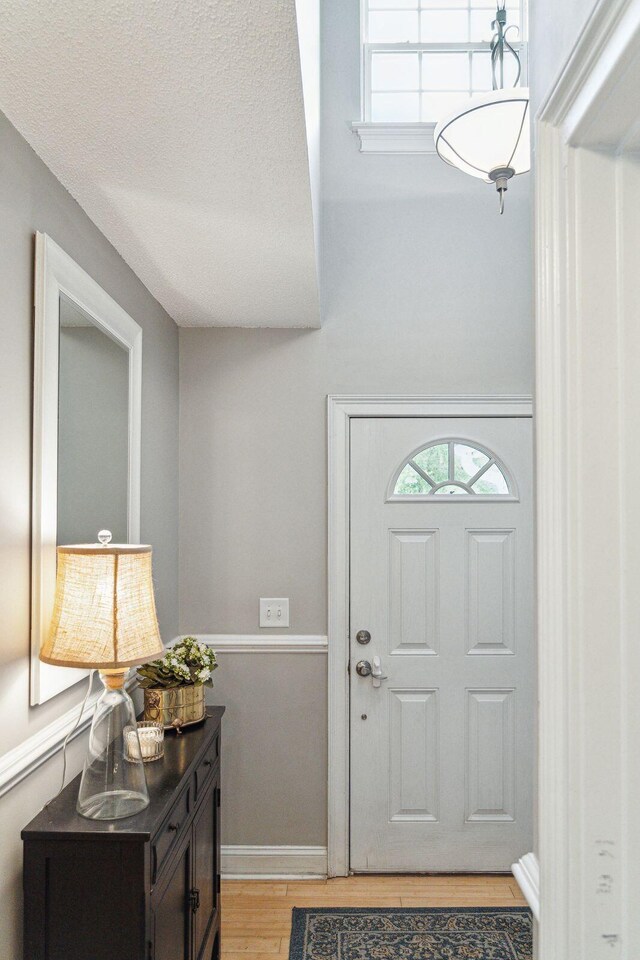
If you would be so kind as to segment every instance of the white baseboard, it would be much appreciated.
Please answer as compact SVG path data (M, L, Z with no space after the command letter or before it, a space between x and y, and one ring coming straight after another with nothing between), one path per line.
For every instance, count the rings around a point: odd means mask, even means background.
M223 845L221 851L221 861L222 875L224 879L325 879L327 875L327 848L318 846L275 846Z
M536 920L539 921L540 901L540 873L538 860L534 853L529 853L524 856L516 863L512 865L512 872L518 883L529 905Z

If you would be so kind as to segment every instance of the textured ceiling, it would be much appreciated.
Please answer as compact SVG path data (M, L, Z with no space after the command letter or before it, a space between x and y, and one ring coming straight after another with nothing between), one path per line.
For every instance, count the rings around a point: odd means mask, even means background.
M22 0L4 5L0 35L0 107L175 320L182 325L265 326L318 326L319 320L311 191L294 0L59 0Z

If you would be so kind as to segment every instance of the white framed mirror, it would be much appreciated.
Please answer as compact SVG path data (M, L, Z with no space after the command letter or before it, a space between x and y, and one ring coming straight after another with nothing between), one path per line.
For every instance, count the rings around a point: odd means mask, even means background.
M139 325L46 234L36 234L35 291L32 532L31 704L41 704L87 676L85 671L42 664L37 656L49 629L55 588L57 546L64 543L95 542L99 529L111 529L114 542L140 542L140 492L142 331Z

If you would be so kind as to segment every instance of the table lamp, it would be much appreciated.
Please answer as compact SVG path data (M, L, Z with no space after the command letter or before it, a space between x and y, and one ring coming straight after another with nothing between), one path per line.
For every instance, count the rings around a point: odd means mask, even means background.
M40 652L41 661L54 665L98 669L105 688L97 702L90 730L88 755L85 760L77 803L77 811L87 818L99 820L120 819L140 812L150 803L138 737L133 701L124 687L128 667L161 657L163 650L156 614L152 577L151 546L110 544L111 533L101 530L98 544L61 546L57 550L58 563L53 614L48 636ZM131 731L136 731L132 750Z

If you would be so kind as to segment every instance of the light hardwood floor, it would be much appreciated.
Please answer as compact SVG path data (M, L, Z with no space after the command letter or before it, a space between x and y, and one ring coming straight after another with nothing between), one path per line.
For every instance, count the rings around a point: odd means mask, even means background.
M527 905L513 876L372 876L368 875L322 881L222 881L222 960L284 960L288 955L292 907L297 906L510 906Z

